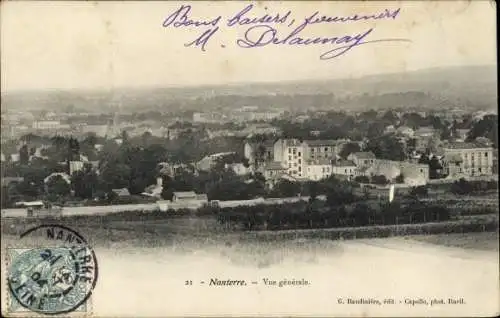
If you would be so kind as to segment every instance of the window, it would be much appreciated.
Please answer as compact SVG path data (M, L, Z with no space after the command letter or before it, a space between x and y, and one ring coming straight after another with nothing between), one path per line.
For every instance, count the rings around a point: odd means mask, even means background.
M327 152L329 148L327 146L326 148L325 146L324 151Z
M482 169L480 168L478 168L478 172L481 173L482 171Z
M288 165L290 169L292 166L292 164L290 163Z
M297 167L297 163L294 163L294 167Z
M300 173L301 171L301 167L299 165L298 170Z
M301 156L301 152L298 152L298 156L300 157Z
M345 169L345 173L347 173L347 169Z
M311 148L311 152L314 153L314 148Z
M301 164L301 159L298 159L298 163Z
M291 148L288 148L288 153L291 154Z
M488 157L488 152L485 152L484 155L484 157Z
M420 173L423 173L423 169L420 169Z
M288 160L292 161L290 160L292 160L292 156L290 154L288 157Z

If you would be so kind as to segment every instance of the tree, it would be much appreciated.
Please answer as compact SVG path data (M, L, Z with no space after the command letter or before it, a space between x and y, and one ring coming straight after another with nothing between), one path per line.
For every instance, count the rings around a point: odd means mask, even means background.
M348 159L346 158L352 153L361 151L361 147L356 143L348 143L343 146L341 151L339 153L340 157L344 159Z
M83 170L74 173L71 178L71 185L75 196L84 199L92 199L100 192L101 188L101 183L97 174L93 171L92 166L88 164L84 166Z
M410 196L417 198L424 197L426 197L428 194L428 187L426 186L418 186L416 187L412 187L411 191L410 192Z
M430 179L436 179L440 177L441 176L441 172L443 168L442 165L437 157L434 155L429 161L429 175Z
M495 148L498 148L498 115L487 115L477 122L473 124L468 134L467 141L473 141L479 137L485 137L492 141Z
M49 179L46 185L48 194L50 194L55 195L60 197L69 195L71 190L71 188L67 181L61 176L60 175L56 175Z
M340 183L331 186L327 194L327 204L330 206L336 206L353 203L357 199L353 192L352 188L345 183Z
M398 183L404 183L404 176L403 174L399 174L395 179L395 182Z
M373 177L372 175L371 181L372 183L380 185L385 185L389 183L389 180L385 177L387 176L381 175L374 175Z
M23 164L27 164L29 161L29 157L28 146L25 144L20 148L19 153L20 163Z
M297 196L301 191L301 186L298 182L294 182L286 180L280 180L275 186L273 189L270 194L271 196L280 197L290 197Z
M374 139L370 139L367 145L367 151L373 152L377 158L382 159L392 160L399 161L404 161L407 155L403 144L396 138L392 136L385 135Z
M472 184L463 178L459 180L454 182L451 186L451 192L455 194L462 195L464 195L469 194L473 192L473 189Z
M364 176L356 176L354 179L355 182L362 183L369 183L370 181L369 177L362 175Z

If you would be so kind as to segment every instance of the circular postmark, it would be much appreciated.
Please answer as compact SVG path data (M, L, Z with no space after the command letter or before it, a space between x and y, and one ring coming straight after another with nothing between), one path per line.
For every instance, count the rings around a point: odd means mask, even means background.
M84 305L89 298L97 282L98 272L97 260L94 252L82 236L73 230L64 226L56 225L41 225L26 232L20 237L32 236L36 237L35 233L42 234L50 245L26 249L18 249L11 257L8 275L8 283L11 295L22 307L35 312L46 314L58 314L72 312Z

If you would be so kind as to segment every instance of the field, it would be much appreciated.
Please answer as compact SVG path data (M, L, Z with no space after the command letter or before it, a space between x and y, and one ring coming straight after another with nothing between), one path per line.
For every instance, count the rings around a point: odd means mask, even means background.
M499 251L499 236L498 232L485 232L483 233L475 233L453 234L425 235L407 237L407 239L438 245L450 247L455 247L467 249L491 251Z
M76 229L88 239L101 241L95 247L99 265L99 279L92 299L93 315L122 317L141 316L225 316L230 315L259 316L333 316L470 316L474 315L493 316L498 310L498 251L469 250L426 243L407 237L349 240L332 240L317 238L278 239L263 242L241 235L229 234L207 237L190 237L180 234L172 235L160 242L149 234L133 239L124 240L117 237L105 243L94 234L98 232L85 227ZM379 306L356 305L342 306L337 304L337 298L355 298L394 299L395 305ZM419 306L407 304L408 300L427 299L447 299L451 297L465 299L464 305ZM247 286L235 288L209 286L208 282L215 278L220 280L231 279L246 280ZM264 284L263 278L278 281L307 279L308 286L271 287ZM4 235L2 242L2 252L12 244L43 244L42 239L20 240L12 235ZM491 244L492 235L479 234L475 240L478 247ZM464 240L470 234L457 234L455 240ZM2 261L2 271L7 270ZM2 275L2 287L6 283ZM142 244L150 240L151 245Z

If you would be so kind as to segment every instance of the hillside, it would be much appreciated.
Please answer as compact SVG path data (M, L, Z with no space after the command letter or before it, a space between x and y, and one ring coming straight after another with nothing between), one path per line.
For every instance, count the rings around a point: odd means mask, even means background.
M494 109L497 104L497 81L496 66L470 66L460 67L437 68L401 73L374 75L357 78L326 80L290 81L275 83L253 83L231 84L223 86L175 87L165 88L122 88L115 92L103 91L33 91L20 93L2 94L2 109L35 109L62 110L70 108L96 112L109 111L118 104L122 105L122 110L127 111L154 109L167 111L186 107L190 108L199 107L203 99L231 95L230 101L235 100L240 96L260 96L249 100L260 100L263 95L268 96L260 101L273 104L273 95L320 94L331 94L332 107L340 101L351 100L350 104L342 101L343 107L370 107L368 99L372 96L378 96L378 101L374 103L373 108L399 106L410 98L417 98L415 105L430 105L437 107L457 106L472 109ZM206 109L215 104L208 102Z

